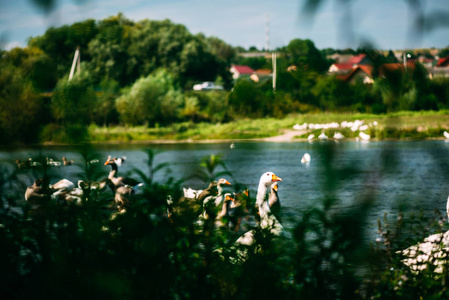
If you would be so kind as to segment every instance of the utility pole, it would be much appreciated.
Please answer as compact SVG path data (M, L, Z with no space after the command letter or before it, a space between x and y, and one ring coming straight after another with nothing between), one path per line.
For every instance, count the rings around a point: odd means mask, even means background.
M272 58L273 74L273 81L272 79L273 85L273 92L275 92L276 88L276 52L272 52Z
M80 70L80 61L79 46L78 46L75 52L69 77L68 81L70 81L74 74L76 64L77 66L77 71L79 74Z
M266 17L265 28L265 51L268 52L269 50L269 16L267 13Z

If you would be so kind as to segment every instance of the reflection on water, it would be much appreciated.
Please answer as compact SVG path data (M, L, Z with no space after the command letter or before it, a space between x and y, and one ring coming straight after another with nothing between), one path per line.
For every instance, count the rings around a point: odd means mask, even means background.
M364 143L352 141L339 142L327 141L310 143L306 142L288 143L237 142L232 150L227 143L203 144L121 144L93 145L89 153L97 154L101 176L106 177L110 167L103 165L108 155L117 156L126 156L128 161L119 168L119 174L126 174L136 168L148 174L146 148L151 149L156 153L155 164L166 162L172 163L170 169L156 175L155 180L163 183L169 175L177 179L188 177L185 185L194 188L204 188L205 184L189 176L203 158L212 154L219 154L233 176L229 181L246 185L255 193L260 175L267 171L272 171L283 179L279 186L279 195L286 215L297 218L301 212L321 204L322 198L331 196L339 199L334 209L336 213L351 213L357 202L367 192L374 196L374 202L369 214L369 230L376 231L376 220L386 212L393 214L401 207L407 212L423 210L424 213L432 214L435 209L444 212L449 191L449 143L441 141L373 142ZM0 151L0 161L3 167L11 169L16 168L15 160L42 155L61 160L63 156L80 163L82 159L80 148L67 146L49 146L41 148L26 148ZM84 172L80 166L69 166L50 169L55 182L62 177L76 182ZM28 170L22 172L19 177L25 186L31 184L39 172ZM302 155L307 152L311 155L311 162L305 165L300 162Z

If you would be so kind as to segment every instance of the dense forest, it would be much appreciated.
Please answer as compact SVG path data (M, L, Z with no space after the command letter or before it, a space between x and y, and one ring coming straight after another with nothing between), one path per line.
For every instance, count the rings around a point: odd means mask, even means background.
M227 122L243 116L252 118L269 116L279 118L292 113L331 111L381 113L402 110L436 110L449 108L449 87L447 79L429 79L423 66L417 64L412 73L396 72L378 77L373 85L368 85L358 82L351 84L326 73L332 62L326 56L333 53L366 53L375 68L393 59L372 49L318 50L311 40L294 39L286 46L278 49L276 91L272 89L271 78L257 82L245 78L234 81L229 70L232 64L242 64L258 69L272 69L272 60L264 57L245 57L237 55L246 49L234 47L215 37L207 37L202 34L193 35L182 25L173 23L169 20L159 21L146 20L134 22L119 14L100 21L90 19L85 21L47 30L44 35L30 38L27 47L0 52L0 84L2 88L0 96L0 137L5 143L16 142L25 143L63 139L62 135L76 136L81 141L86 134L86 123L101 126L121 125L128 126L143 125L157 127L179 122ZM205 92L192 90L193 85L203 81L211 81L224 86L225 90ZM81 65L72 80L68 80L76 48L80 51ZM441 55L447 54L448 49L442 49Z

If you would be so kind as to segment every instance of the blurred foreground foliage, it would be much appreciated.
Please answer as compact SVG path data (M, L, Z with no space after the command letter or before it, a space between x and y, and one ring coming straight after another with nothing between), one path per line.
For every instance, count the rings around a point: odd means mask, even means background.
M153 175L170 165L157 163L157 156L150 150L148 154L149 175L137 170L133 173L145 183L144 193L135 197L125 213L118 213L106 207L113 197L107 192L100 198L88 197L81 206L67 206L49 205L36 210L23 201L23 185L20 190L19 174L26 172L5 169L0 178L1 206L0 211L0 294L7 299L140 299L144 298L159 299L283 299L445 299L449 296L447 288L447 267L442 274L434 273L431 263L424 272L415 273L403 264L396 251L404 249L431 233L447 230L445 218L438 214L432 218L422 215L387 217L379 221L379 239L367 243L366 228L368 213L375 201L376 185L368 184L364 192L352 201L349 212L338 208L342 200L336 197L336 190L354 175L366 176L367 182L394 171L396 162L395 153L386 148L375 172L368 175L356 165L337 170L332 162L338 154L335 146L322 147L324 187L324 197L314 206L292 218L293 228L288 228L286 238L276 237L256 227L256 245L250 247L247 258L242 264L231 260L238 252L233 243L242 233L223 227L213 229L213 218L199 226L188 214L180 215L174 220L167 217L167 196L176 201L181 198L183 181L167 178L162 182L154 182ZM207 181L222 176L232 176L219 156L212 155L202 161L197 172L207 186ZM80 178L96 179L101 176L86 163ZM50 176L45 168L29 173L30 177ZM83 156L87 162L95 156L86 152ZM247 207L253 207L255 200L253 194ZM237 191L243 186L233 182Z

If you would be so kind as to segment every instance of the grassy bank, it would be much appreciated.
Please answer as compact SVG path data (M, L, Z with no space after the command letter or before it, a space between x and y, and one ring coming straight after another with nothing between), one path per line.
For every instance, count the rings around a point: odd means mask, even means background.
M410 138L421 139L442 137L443 130L449 130L449 110L436 112L403 112L383 115L363 114L347 114L331 113L291 115L283 119L266 118L262 119L240 119L233 122L222 124L196 123L180 123L165 127L148 128L144 126L134 127L107 127L89 126L89 136L91 142L119 141L175 141L190 140L194 141L224 139L245 139L269 137L279 135L285 130L291 130L295 124L312 123L325 123L362 120L367 124L378 122L377 126L370 127L368 131L372 136L379 139L398 138ZM359 133L346 129L340 131L347 137L354 137ZM326 133L330 136L335 130L328 129ZM320 134L321 130L311 131L307 135L312 132Z

